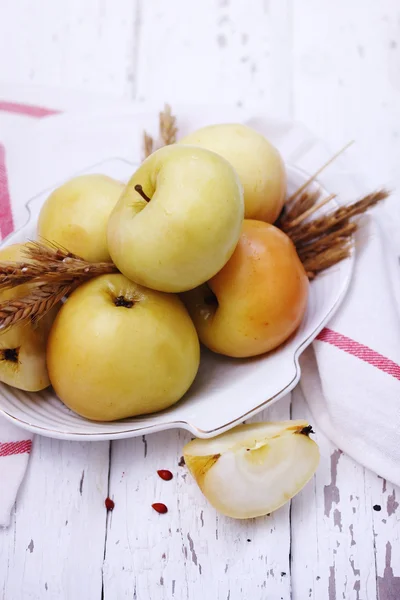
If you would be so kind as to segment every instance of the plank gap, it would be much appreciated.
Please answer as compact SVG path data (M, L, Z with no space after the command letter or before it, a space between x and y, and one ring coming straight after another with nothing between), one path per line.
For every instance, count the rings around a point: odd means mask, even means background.
M102 570L102 577L101 596L101 600L104 600L104 567L106 558L107 548L108 526L110 516L112 511L106 510L105 528L104 543L104 548ZM111 497L110 496L110 486L111 476L112 460L112 456L113 442L111 441L109 442L108 463L107 492L107 498Z

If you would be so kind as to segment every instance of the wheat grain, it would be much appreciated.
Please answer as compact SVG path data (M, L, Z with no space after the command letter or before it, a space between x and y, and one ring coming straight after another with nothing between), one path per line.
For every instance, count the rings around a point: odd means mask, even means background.
M176 123L176 117L172 114L170 105L165 103L164 109L159 115L159 131L160 137L164 145L170 145L175 143L176 141L177 128Z
M73 284L68 284L62 283L60 284L45 284L32 289L30 293L25 296L8 300L0 303L0 330L2 333L14 326L29 321L36 321L40 319L64 297L74 288Z

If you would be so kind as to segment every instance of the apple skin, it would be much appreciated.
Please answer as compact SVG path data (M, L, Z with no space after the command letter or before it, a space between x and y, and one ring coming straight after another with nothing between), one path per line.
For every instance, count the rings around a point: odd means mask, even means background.
M34 392L42 390L50 385L46 363L46 347L49 331L59 307L55 307L35 324L30 321L13 327L0 334L0 381L14 387L25 391ZM0 262L28 262L23 252L24 244L14 244L0 250ZM24 296L29 293L31 285L25 284L13 288L0 291L0 302Z
M121 274L112 274L98 277L82 285L73 292L61 309L52 328L48 344L47 357L50 379L56 393L67 406L79 414L89 419L101 421L110 421L162 410L177 402L187 391L194 379L198 369L200 357L199 341L193 324L183 304L176 295L162 293L147 289L130 281ZM131 306L116 305L117 299L126 299Z
M218 153L230 162L237 172L244 188L245 219L256 219L272 223L276 221L283 207L286 193L286 173L283 161L277 149L262 135L253 129L241 124L221 124L208 126L200 129L179 140L179 144L189 144L203 147Z
M77 176L66 182L51 193L42 207L38 220L37 233L44 241L52 242L64 247L69 251L91 262L111 261L107 245L107 224L110 213L116 204L124 188L124 184L107 176L98 174Z
M239 239L244 212L243 191L236 173L229 163L215 153L196 147L172 145L160 149L146 159L130 180L111 215L108 226L108 247L113 261L121 272L133 281L150 288L166 292L179 292L194 288L216 274L230 258ZM145 193L151 200L147 203L135 189L135 185L141 185Z
M234 254L222 270L205 285L182 295L185 303L194 322L201 341L210 349L215 352L233 357L247 357L259 355L274 349L284 342L298 328L306 311L309 285L306 273L292 242L282 231L270 224L253 220L244 220L242 233Z

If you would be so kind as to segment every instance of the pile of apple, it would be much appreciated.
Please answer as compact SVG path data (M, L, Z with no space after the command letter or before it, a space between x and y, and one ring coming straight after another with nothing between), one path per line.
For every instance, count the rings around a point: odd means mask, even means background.
M162 410L181 399L193 382L199 367L201 342L212 351L232 357L250 357L271 351L287 340L299 326L307 306L308 280L291 240L273 224L281 212L286 194L286 176L283 162L277 150L261 135L248 127L230 124L206 127L172 145L159 149L145 160L126 185L103 175L87 175L74 178L55 190L47 199L39 216L37 232L42 239L59 245L91 262L113 261L120 273L99 276L78 287L60 307L35 324L18 326L0 335L0 379L21 389L37 391L51 384L59 397L67 406L88 419L109 421ZM12 246L0 252L0 260L22 260L22 247ZM2 293L1 299L26 293L26 285Z

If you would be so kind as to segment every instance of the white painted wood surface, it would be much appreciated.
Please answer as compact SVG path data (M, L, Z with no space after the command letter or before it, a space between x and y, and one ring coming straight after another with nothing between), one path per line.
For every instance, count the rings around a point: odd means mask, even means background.
M400 599L400 491L344 456L317 432L322 458L316 478L289 505L267 518L240 523L218 516L201 495L184 467L177 466L187 434L172 431L152 436L107 444L75 444L36 438L27 477L20 492L10 528L0 532L0 597L4 600L70 600L161 599L281 600ZM267 113L303 121L336 148L354 137L358 143L352 154L369 185L399 186L400 136L400 6L397 0L259 0L205 0L193 4L184 0L68 0L61 4L52 0L0 0L0 84L43 85L143 102L213 102L264 107ZM299 390L294 391L291 409L287 398L259 418L307 417L309 413ZM166 502L169 514L159 516L150 508L153 501ZM170 468L175 477L166 483L157 477L157 468ZM107 516L103 502L108 494L115 500L115 510Z

